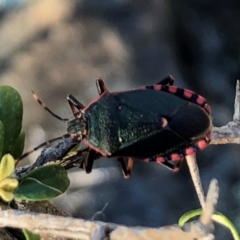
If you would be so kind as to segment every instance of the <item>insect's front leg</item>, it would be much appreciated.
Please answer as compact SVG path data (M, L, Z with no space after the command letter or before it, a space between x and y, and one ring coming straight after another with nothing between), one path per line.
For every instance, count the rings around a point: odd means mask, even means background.
M69 94L67 97L68 102L73 113L75 117L76 117L79 112L80 111L84 109L85 107L82 103L77 100L73 95ZM78 111L75 110L77 109Z
M101 78L97 78L96 80L96 84L99 95L103 94L105 92L109 92L109 91L106 85L102 79Z

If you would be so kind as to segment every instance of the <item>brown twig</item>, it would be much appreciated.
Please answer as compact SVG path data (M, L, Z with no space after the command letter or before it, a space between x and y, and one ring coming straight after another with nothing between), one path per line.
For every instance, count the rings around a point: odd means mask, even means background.
M176 225L157 228L133 227L129 227L121 226L116 224L81 220L69 217L56 216L48 214L29 212L14 210L6 210L0 211L0 227L7 227L27 229L41 235L43 240L53 236L57 239L69 238L87 240L100 240L104 239L115 240L129 239L133 240L137 239L148 240L163 240L168 239L175 240L189 240L212 239L212 222L211 217L214 211L218 195L218 188L216 180L212 180L211 184L210 184L208 197L202 214L199 220L188 223L182 228Z
M214 127L212 131L212 137L211 144L230 144L228 143L236 144L240 144L240 85L239 80L237 80L236 89L236 94L235 99L234 110L233 121L231 121L227 124L225 126L219 127Z
M199 170L196 159L196 155L188 155L190 156L186 156L186 160L189 168L190 173L193 183L195 189L201 206L203 209L205 202L205 197L203 189L199 172Z

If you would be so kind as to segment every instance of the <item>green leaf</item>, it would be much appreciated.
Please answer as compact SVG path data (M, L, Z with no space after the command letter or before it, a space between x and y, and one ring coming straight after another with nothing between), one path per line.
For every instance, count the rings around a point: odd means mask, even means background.
M4 126L2 122L0 120L0 160L1 158L3 154L2 155L4 144Z
M238 232L235 226L234 225L226 216L219 212L215 211L215 212L212 217L212 219L213 221L218 223L224 226L229 229L234 239L235 240L240 240L240 237ZM202 209L195 209L197 210L193 210L186 213L179 219L179 226L181 227L188 221L193 218L201 215L202 211Z
M16 143L18 137L20 133L22 125L23 105L21 97L19 93L13 88L9 86L1 86L0 89L0 120L3 124L4 126L4 145L2 153L3 155L7 153L11 153Z
M22 154L24 149L25 139L25 132L23 131L21 131L19 135L15 145L12 151L12 154L15 159L19 158Z
M178 225L181 227L183 227L185 224L186 223L193 218L196 217L200 216L202 212L202 209L195 209L197 210L193 210L186 213L182 215L178 222Z
M32 232L26 229L23 229L23 233L26 238L26 240L41 240L40 236L39 235Z
M70 183L67 175L67 171L62 167L58 165L52 164L54 165L49 165L40 167L36 169L25 175L19 179L19 186L16 190L14 194L16 199L26 200L31 201L37 201L48 200L53 198L65 192L68 187Z

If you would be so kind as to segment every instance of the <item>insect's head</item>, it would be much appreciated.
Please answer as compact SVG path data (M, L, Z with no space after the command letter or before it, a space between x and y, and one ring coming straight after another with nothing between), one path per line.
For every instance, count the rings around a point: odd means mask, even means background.
M68 126L67 131L69 134L76 134L83 138L87 133L87 123L85 115L82 111L79 111L78 116L77 114L76 118L72 119L67 122Z

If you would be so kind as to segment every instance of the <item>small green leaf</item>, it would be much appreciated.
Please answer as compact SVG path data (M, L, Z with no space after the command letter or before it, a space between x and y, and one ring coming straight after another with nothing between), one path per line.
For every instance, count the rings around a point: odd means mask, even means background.
M56 188L53 188L47 185L43 184L35 179L27 178L29 179L26 179L20 184L18 189L15 192L15 198L18 199L32 201L39 201L48 200L58 196L59 195L63 193Z
M40 236L39 235L32 232L26 229L23 229L23 233L26 238L26 240L41 240Z
M236 228L232 222L224 215L222 213L218 212L215 211L215 213L212 218L214 221L224 226L230 230L234 239L235 240L240 240L239 234Z
M181 217L178 222L178 225L181 227L183 227L185 224L186 223L191 219L195 217L200 216L202 212L202 209L198 209L194 210L187 212L181 216Z
M48 166L43 166L36 169L27 174L19 179L19 186L16 190L14 194L16 199L26 200L31 201L39 201L51 199L63 193L68 187L70 183L67 175L67 171L62 167L58 165L46 165Z
M25 139L25 132L23 131L21 131L19 135L15 145L12 151L12 154L14 158L15 159L19 158L22 154L24 149Z
M4 126L2 122L0 120L0 158L1 160L4 145Z
M13 88L9 86L1 86L0 89L0 120L3 124L4 126L4 145L2 153L3 155L7 153L11 153L16 143L18 137L20 133L22 125L23 105L21 97L19 93Z
M219 212L215 211L215 212L212 217L212 219L213 221L218 223L224 226L229 229L232 234L234 240L240 240L240 237L238 232L235 226L234 225L226 216ZM178 223L181 228L186 222L187 222L191 219L195 217L200 216L202 212L202 209L195 209L197 210L193 210L186 213L179 219L179 223Z

